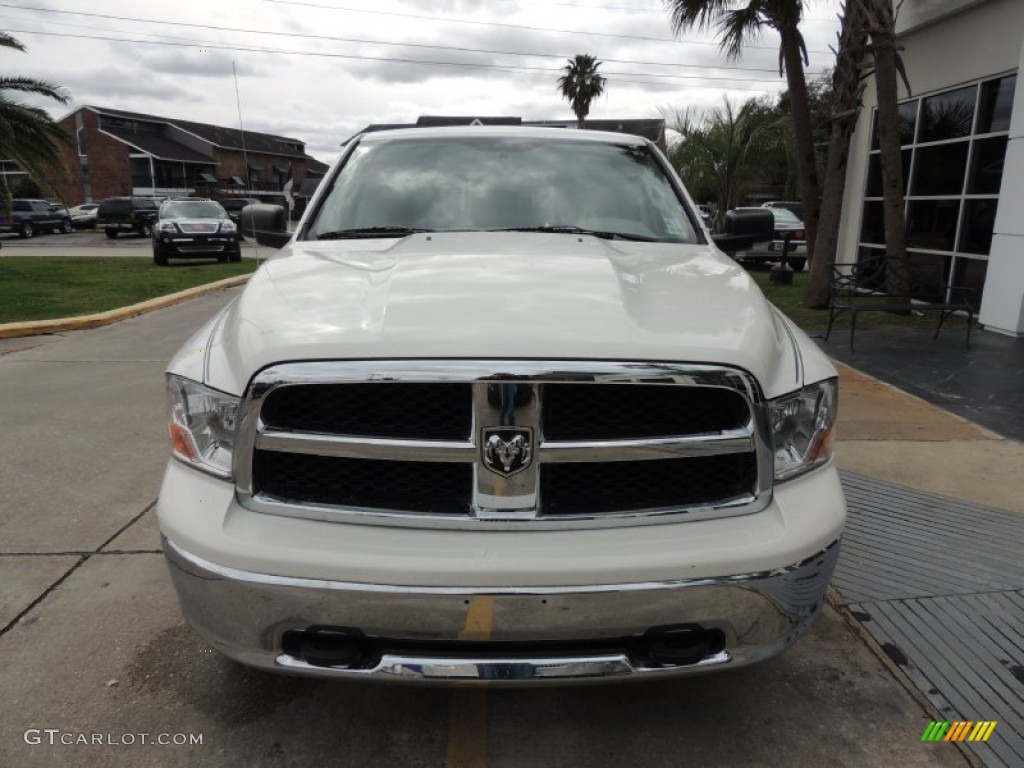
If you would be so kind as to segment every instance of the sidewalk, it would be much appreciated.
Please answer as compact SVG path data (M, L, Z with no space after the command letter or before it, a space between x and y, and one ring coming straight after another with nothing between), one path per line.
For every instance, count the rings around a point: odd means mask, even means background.
M1024 446L838 362L840 374L840 406L836 453L850 510L843 550L834 580L841 604L891 661L898 675L934 708L938 720L999 721L988 743L960 745L984 766L1024 765L1024 570Z

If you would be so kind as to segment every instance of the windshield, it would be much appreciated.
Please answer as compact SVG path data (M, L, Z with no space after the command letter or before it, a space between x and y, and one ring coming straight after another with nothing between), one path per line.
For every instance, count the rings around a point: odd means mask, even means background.
M315 238L352 230L387 230L475 231L542 228L574 228L675 242L700 242L680 200L652 153L644 146L545 138L473 137L459 136L427 139L364 141L348 160L310 226L309 236Z
M800 224L801 222L799 218L789 210L782 208L771 208L772 213L776 223L787 224Z
M218 203L207 201L178 201L164 203L160 211L160 218L184 218L207 219L218 219L227 218L227 214Z

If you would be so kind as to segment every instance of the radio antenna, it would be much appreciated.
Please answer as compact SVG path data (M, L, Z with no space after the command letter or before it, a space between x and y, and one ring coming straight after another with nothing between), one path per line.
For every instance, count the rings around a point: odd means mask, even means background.
M250 172L247 154L246 140L241 108L236 65L235 61L232 59L232 68L236 97L236 103L238 115L243 162L245 166L245 183L246 189L248 192L250 180ZM255 227L251 234L255 244L257 263L260 261L260 251L258 243L255 242Z

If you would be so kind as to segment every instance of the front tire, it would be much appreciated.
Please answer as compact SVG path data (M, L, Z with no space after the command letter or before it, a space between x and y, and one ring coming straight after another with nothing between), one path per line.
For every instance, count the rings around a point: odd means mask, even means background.
M152 236L152 224L148 222L143 222L139 230L139 234L144 237L148 238Z
M33 238L35 232L33 224L29 221L21 222L18 233L20 238L25 239Z
M154 244L153 251L153 261L156 266L168 266L168 259L166 254L158 247Z
M118 234L118 230L113 228L106 228L105 231L106 237L110 239L115 239Z
M59 229L61 233L66 234L72 233L73 229L72 222L68 219L64 219L61 224Z

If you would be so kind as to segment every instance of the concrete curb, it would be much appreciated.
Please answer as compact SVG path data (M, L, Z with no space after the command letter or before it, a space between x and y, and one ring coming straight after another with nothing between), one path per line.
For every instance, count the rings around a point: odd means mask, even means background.
M0 324L0 339L46 334L85 329L107 325L139 315L165 308L197 297L224 290L244 284L252 276L248 274L233 277L198 286L128 306L99 313L68 318Z

